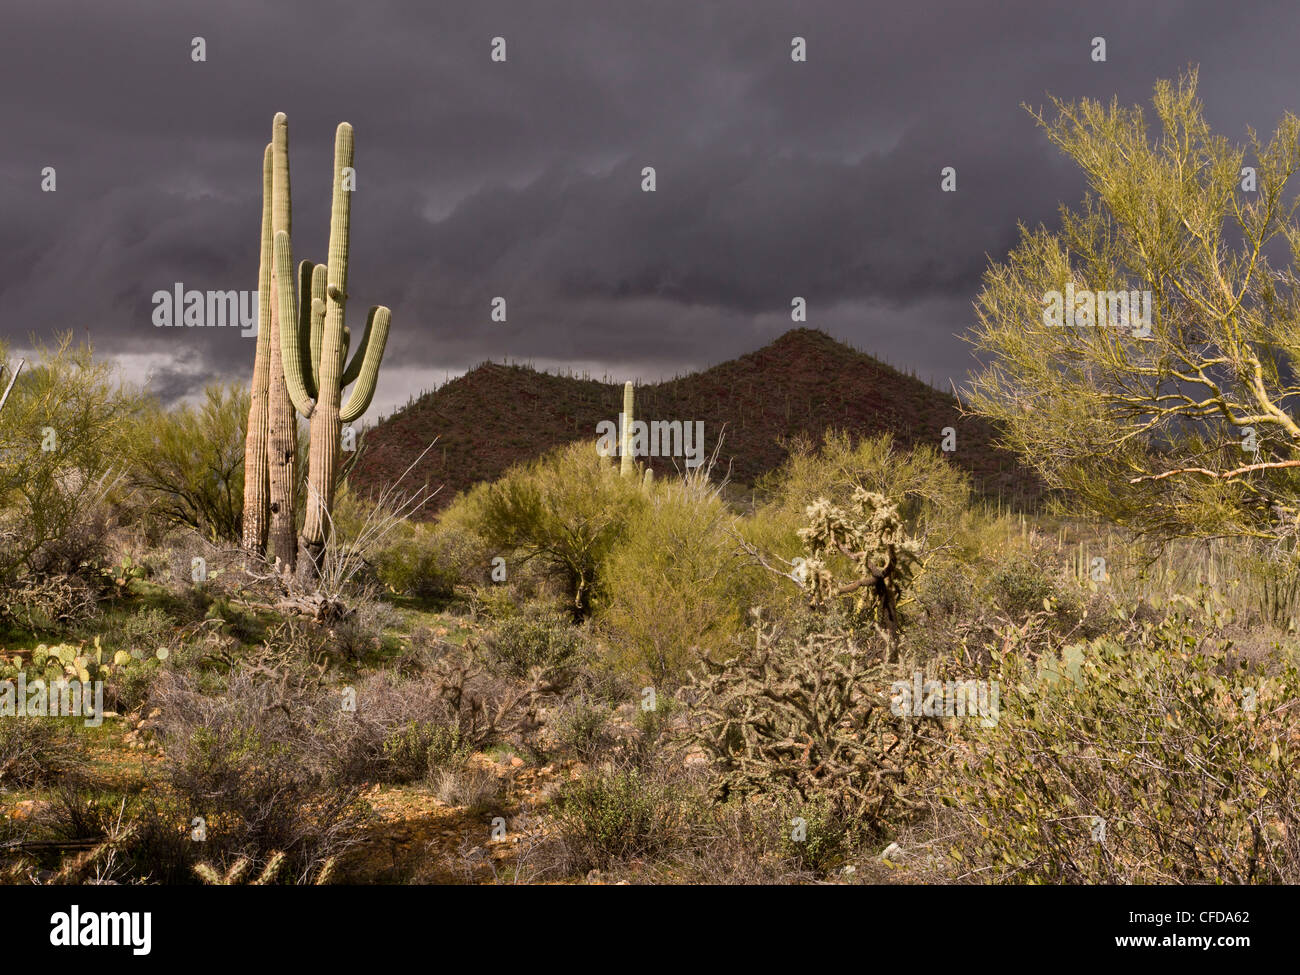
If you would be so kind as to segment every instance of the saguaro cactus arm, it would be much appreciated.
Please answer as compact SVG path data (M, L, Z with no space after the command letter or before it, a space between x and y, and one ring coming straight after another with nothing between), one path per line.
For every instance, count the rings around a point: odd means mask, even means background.
M304 365L307 351L304 347L302 323L299 318L297 298L293 286L291 236L281 229L275 233L275 274L280 285L277 289L281 351L284 374L289 395L296 410L305 417L310 417L315 409L315 397L309 386L309 371L305 372Z
M318 378L315 364L320 341L320 336L314 327L313 312L309 297L315 264L307 259L299 262L298 273L297 305L298 311L299 344L303 355L302 370L308 395L315 400L317 396L317 388Z
M317 397L319 388L319 368L325 310L325 295L327 279L327 267L323 264L315 264L312 269L309 292L304 291L299 294L310 294L310 327L311 341L310 345L312 386L312 396Z
M380 363L384 352L391 319L391 310L384 306L376 306L370 310L365 331L351 363L341 378L341 386L346 386L355 379L356 383L340 413L341 422L348 423L358 419L369 408L375 390Z
M342 349L347 283L350 236L350 215L351 193L345 184L344 171L352 171L354 160L354 139L352 127L344 121L336 129L333 175L333 188L327 268L326 309L320 371L322 387L336 404L342 370Z

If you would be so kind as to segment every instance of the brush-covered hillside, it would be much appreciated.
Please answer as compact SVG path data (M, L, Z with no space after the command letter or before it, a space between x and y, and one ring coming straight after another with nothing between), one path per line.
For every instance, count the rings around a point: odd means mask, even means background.
M636 388L636 418L646 420L703 420L708 453L724 438L718 462L736 485L747 486L782 462L788 453L784 444L800 436L818 439L830 427L858 436L892 433L900 443L940 445L944 427L954 427L958 445L949 458L972 474L979 490L1014 501L1037 497L1041 486L1011 455L993 446L994 432L985 421L961 415L955 398L817 331L797 328L757 351L697 373ZM436 439L436 445L409 476L413 483L443 484L430 512L476 482L494 479L512 465L574 440L595 440L599 421L616 420L622 403L622 385L545 373L521 366L486 363L422 397L369 431L350 481L364 491L390 484ZM673 469L672 458L650 458L646 461L659 475Z

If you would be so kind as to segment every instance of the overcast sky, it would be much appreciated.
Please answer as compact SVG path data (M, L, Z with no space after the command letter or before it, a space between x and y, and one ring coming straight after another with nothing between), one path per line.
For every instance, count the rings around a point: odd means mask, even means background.
M1249 124L1269 134L1285 110L1300 111L1300 3L1008 0L995 3L850 0L441 0L437 2L5 0L0 23L0 335L18 349L71 328L168 401L198 390L211 378L247 379L255 343L232 328L155 328L150 297L161 289L256 289L262 154L276 110L289 115L295 256L325 260L334 126L346 119L357 133L348 313L355 328L374 302L393 308L393 327L372 417L488 358L646 381L709 365L759 347L789 328L792 296L807 298L810 324L940 385L963 378L972 361L963 341L983 268L1015 244L1017 222L1054 221L1058 202L1078 203L1082 178L1050 148L1020 103L1087 96L1148 104L1153 83L1197 63L1210 124L1238 141ZM942 167L956 167L957 193L940 192ZM491 322L490 301L507 298L508 322ZM792 37L806 38L807 62L791 60ZM490 60L492 38L506 39L506 62ZM644 166L656 168L656 192L641 191ZM1106 62L1091 60L1093 37L1106 38ZM41 191L43 168L55 168L56 191ZM192 38L205 39L206 62L192 60Z

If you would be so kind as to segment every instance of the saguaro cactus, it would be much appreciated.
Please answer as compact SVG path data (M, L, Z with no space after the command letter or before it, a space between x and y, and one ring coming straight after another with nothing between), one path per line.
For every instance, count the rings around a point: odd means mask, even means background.
M269 523L268 417L271 368L271 311L270 278L273 259L272 238L273 144L267 143L263 161L263 196L258 296L258 331L247 430L244 473L245 477L242 531L244 549L258 556L265 555Z
M299 267L299 288L295 296L292 275L292 245L289 227L277 225L274 236L274 261L281 357L288 394L295 408L311 422L306 509L300 549L309 556L299 564L299 575L309 579L318 577L328 536L339 461L341 425L358 419L371 404L391 320L391 311L385 306L372 307L359 345L350 363L345 366L351 334L345 323L350 224L351 176L353 172L354 144L352 127L345 121L336 130L333 176L333 192L328 259L325 268L305 260ZM355 382L346 404L342 403L342 389Z
M634 389L632 381L627 381L624 390L621 440L620 445L620 472L623 477L630 477L635 475L635 463L632 450L633 443L632 426L634 419Z
M295 500L297 485L297 456L298 442L297 419L284 376L283 361L286 351L283 347L280 313L283 306L277 299L277 293L293 293L292 275L277 274L272 255L269 280L270 348L268 459L269 466L270 520L269 539L283 568L291 571L296 564L297 550ZM272 201L271 234L291 232L291 201L288 156L288 129L286 115L277 112L273 124L272 155Z

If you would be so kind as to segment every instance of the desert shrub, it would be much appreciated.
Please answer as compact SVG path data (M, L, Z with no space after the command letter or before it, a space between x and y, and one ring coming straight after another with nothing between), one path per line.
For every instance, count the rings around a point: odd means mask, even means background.
M688 696L696 723L689 738L713 763L712 792L719 801L748 795L775 802L831 803L835 813L852 822L866 835L877 834L916 805L907 788L927 758L927 748L907 718L893 714L889 688L894 675L883 661L883 645L862 645L838 626L789 635L759 624L755 650L721 664L708 663L693 677Z
M813 875L801 866L799 850L792 850L792 826L784 806L741 799L713 806L692 818L685 847L674 854L675 868L692 882L716 885L771 884L792 883L812 879Z
M391 592L397 595L410 595L425 598L450 596L460 579L454 568L446 564L427 530L412 529L409 533L403 533L402 537L392 540L373 556L372 560L377 578Z
M851 502L855 488L886 496L897 503L901 520L910 535L915 535L930 547L935 547L953 531L953 522L965 508L970 497L969 477L934 448L924 444L901 449L889 434L857 440L843 431L827 431L820 445L798 439L790 445L790 453L783 465L760 480L758 488L767 508L797 521L806 507L818 498L825 498L833 505L844 507Z
M229 674L226 695L218 697L200 694L186 676L170 675L154 693L162 712L160 729L166 754L164 768L167 784L192 816L203 817L206 833L204 857L222 871L242 857L262 866L276 851L287 856L286 879L304 881L357 840L368 813L360 800L360 787L340 775L332 754L348 751L340 736L329 737L340 725L330 720L340 709L338 696L289 672L271 680L256 668L240 668Z
M539 562L563 580L573 614L588 617L607 557L624 534L631 516L646 503L638 480L620 477L608 460L599 456L591 443L580 442L556 450L535 461L512 468L495 483L477 486L452 506L464 508L451 516L464 522L498 555Z
M555 723L555 736L558 743L583 761L590 763L597 757L608 740L606 730L610 720L610 712L606 708L582 696L573 701L559 714Z
M106 525L111 517L108 501L118 493L119 473L113 473L127 449L132 422L142 404L138 394L115 381L112 366L94 361L90 348L74 346L70 334L60 338L55 348L38 348L38 360L20 375L5 405L4 422L0 427L0 580L12 580L19 575L45 576L75 574L102 556Z
M482 542L470 531L454 523L446 522L432 526L409 522L370 557L378 580L393 594L444 599L453 596L457 586L486 582L490 559Z
M130 438L129 477L154 515L169 525L191 529L212 542L240 543L241 536L245 443L250 394L245 384L213 384L206 387L202 403L179 406L167 411L152 403L139 419Z
M400 643L393 632L403 624L401 614L387 603L362 596L355 601L346 617L332 625L328 631L329 636L328 647L330 651L349 661L358 662L369 660L382 653L396 651Z
M472 619L491 622L505 620L520 614L520 608L509 588L497 585L480 585L472 588L469 593L468 604Z
M386 781L404 783L423 778L464 759L466 752L456 729L443 724L412 721L388 734L381 746L389 767Z
M960 848L964 862L994 881L1062 883L1292 883L1300 879L1300 799L1293 773L1298 756L1295 733L1300 696L1300 673L1290 663L1271 676L1224 668L1225 646L1207 640L1200 622L1173 614L1122 642L1105 638L1068 647L1060 660L1045 654L1034 664L1022 653L995 654L993 674L1003 689L999 721L990 729L970 723L972 761L953 770L945 795L969 824L970 835Z
M667 687L678 687L701 656L724 656L733 652L760 582L755 581L762 571L746 564L731 533L734 518L715 492L696 483L673 479L656 485L646 504L633 513L625 536L612 550L606 564L598 615L599 630L610 642L603 662L614 670Z
M686 798L676 786L657 781L636 770L619 771L603 769L589 773L567 785L557 797L557 824L570 856L570 867L575 870L605 869L628 860L662 853L680 844L690 817Z
M488 672L479 661L460 648L447 648L404 661L401 670L376 671L359 679L351 689L355 695L354 710L340 707L339 688L319 700L313 713L310 738L305 745L313 761L342 783L411 780L442 767L453 766L462 756L506 741L526 747L540 727L536 712L542 693L536 685L509 681Z
M563 672L582 661L586 642L582 630L574 626L571 617L556 613L544 613L510 616L498 622L484 642L484 652L494 671L518 678L524 678L537 666L548 672Z
M453 806L465 807L472 812L482 812L499 802L505 790L503 780L489 769L478 765L462 764L431 769L429 780L434 794L440 801Z
M111 647L124 650L140 659L153 658L160 647L169 645L177 624L176 620L162 609L143 606L130 615L116 619L112 627L104 629L104 642Z
M856 824L847 819L840 803L823 796L812 801L802 802L788 800L778 804L781 822L781 852L797 869L824 874L849 852L855 838Z
M1038 610L1058 592L1056 573L1039 562L1021 555L993 568L990 578L991 599L999 610L1013 618L1023 618L1030 613Z
M78 751L72 734L66 724L56 719L36 717L0 717L0 790L27 788L56 781L75 763Z

